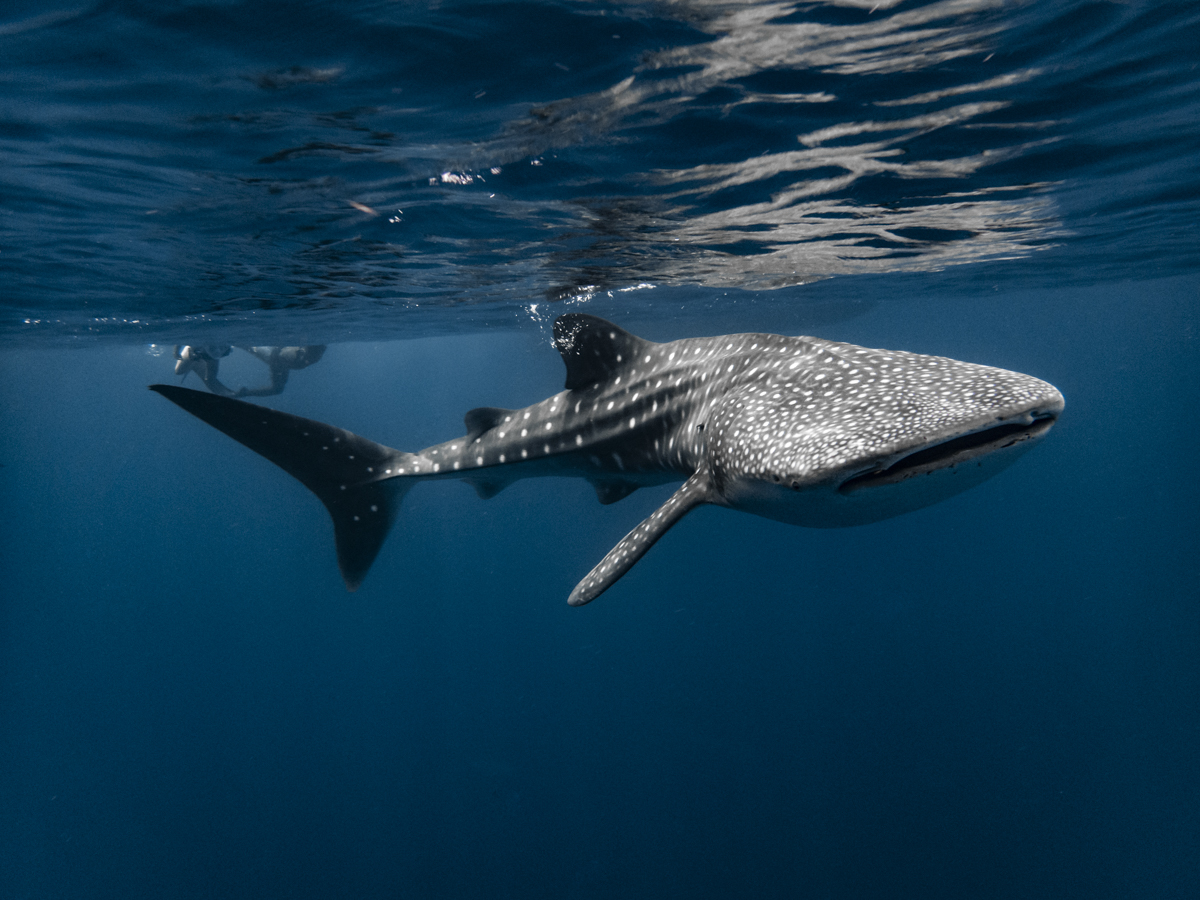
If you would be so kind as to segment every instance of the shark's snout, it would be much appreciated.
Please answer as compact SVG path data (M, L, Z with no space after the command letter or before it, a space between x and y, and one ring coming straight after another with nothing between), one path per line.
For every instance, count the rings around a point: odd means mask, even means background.
M1005 410L973 423L965 423L955 432L944 434L923 446L917 446L887 458L882 458L866 469L851 473L837 486L838 493L851 494L865 488L874 488L902 482L919 475L928 475L941 470L950 469L995 455L1013 456L1017 452L1024 452L1051 429L1064 409L1065 403L1061 393L1051 385L1036 379L1028 378L1035 387L1020 408Z
M950 368L953 378L939 377L932 387L919 364L913 378L895 378L865 402L800 405L786 432L772 443L776 452L741 478L727 479L723 484L728 505L796 524L824 527L865 524L927 506L975 486L1006 468L1048 433L1065 407L1062 395L1050 384L1027 375L947 360L930 360L925 368Z
M838 486L839 493L849 494L862 489L899 483L920 475L927 475L942 469L949 469L1020 446L1022 452L1048 432L1058 418L1058 412L1040 412L1035 416L1030 414L1029 421L1000 424L935 444L905 456L884 467L848 478Z

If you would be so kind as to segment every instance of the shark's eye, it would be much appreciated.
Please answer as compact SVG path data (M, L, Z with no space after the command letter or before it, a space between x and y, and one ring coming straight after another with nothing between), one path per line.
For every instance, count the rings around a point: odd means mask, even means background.
M772 476L774 477L773 478L776 483L780 482L780 477L776 474Z
M705 426L704 427L704 423L700 423L697 427L698 432L699 431L703 431Z
M800 484L796 481L792 481L791 484L792 489L797 490L801 489L800 488Z

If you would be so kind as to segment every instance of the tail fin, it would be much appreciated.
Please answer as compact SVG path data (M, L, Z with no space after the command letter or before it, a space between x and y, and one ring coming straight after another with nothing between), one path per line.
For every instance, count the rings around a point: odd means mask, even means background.
M407 478L389 478L397 460L408 455L326 424L206 392L159 384L149 388L281 467L307 487L323 502L333 520L339 567L349 591L357 589L380 550L404 494L413 483Z

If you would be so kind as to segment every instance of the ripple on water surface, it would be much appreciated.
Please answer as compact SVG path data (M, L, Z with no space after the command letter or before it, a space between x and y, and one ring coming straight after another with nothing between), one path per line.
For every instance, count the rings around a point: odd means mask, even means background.
M1038 256L1037 266L1008 266L999 277L1033 283L1142 275L1148 259L1159 276L1195 268L1197 79L1189 61L1200 13L1188 5L1006 4L975 0L747 4L695 1L650 7L614 4L344 4L96 5L51 12L31 8L0 26L8 73L0 113L5 330L108 331L184 322L189 314L237 319L252 309L341 313L385 331L406 328L416 310L452 329L466 307L498 310L644 284L775 290L833 276L929 271Z

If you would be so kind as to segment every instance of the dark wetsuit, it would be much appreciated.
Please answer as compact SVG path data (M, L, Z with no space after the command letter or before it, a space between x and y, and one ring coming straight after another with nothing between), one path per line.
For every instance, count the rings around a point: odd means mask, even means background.
M230 354L232 348L228 345L193 346L189 345L177 345L174 353L176 361L175 374L185 376L190 372L195 372L210 392L224 396L234 396L234 392L222 383L218 378L219 360Z
M325 350L325 345L294 347L254 347L246 348L252 355L266 363L270 371L271 381L269 385L257 388L242 387L237 392L238 397L257 396L268 396L280 394L286 385L290 371L302 369L319 361L322 357Z

